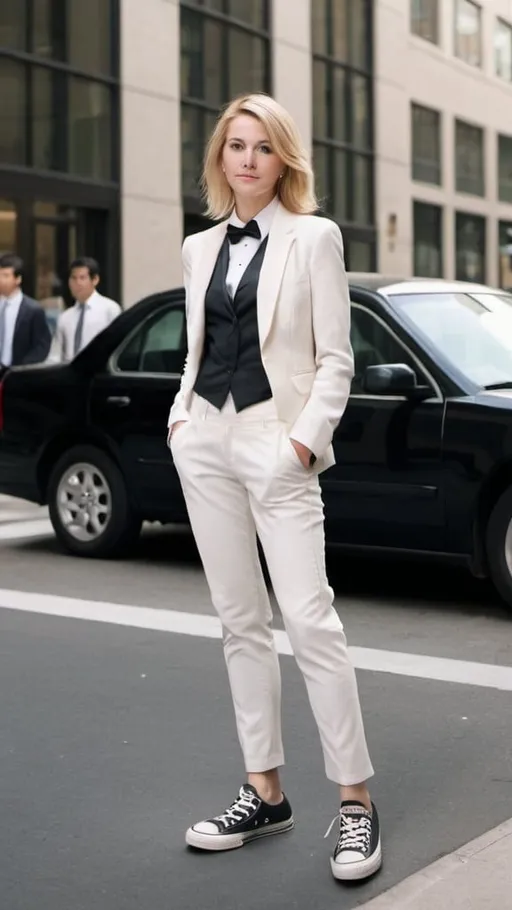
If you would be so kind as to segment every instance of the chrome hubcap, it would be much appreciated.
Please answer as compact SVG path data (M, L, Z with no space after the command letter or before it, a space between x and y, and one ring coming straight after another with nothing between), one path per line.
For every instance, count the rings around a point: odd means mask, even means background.
M509 573L512 578L512 519L508 526L505 538L505 558L507 566Z
M81 463L70 466L60 480L57 492L57 507L60 520L67 532L76 540L82 542L91 542L97 539L104 533L112 514L112 500L110 488L103 473L92 464Z

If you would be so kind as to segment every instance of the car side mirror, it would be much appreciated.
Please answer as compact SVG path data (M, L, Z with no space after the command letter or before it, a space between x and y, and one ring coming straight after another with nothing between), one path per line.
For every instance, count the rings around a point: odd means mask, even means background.
M367 367L363 376L362 384L363 392L372 395L398 395L417 400L425 399L432 395L432 390L427 386L418 386L416 372L407 364L381 364Z

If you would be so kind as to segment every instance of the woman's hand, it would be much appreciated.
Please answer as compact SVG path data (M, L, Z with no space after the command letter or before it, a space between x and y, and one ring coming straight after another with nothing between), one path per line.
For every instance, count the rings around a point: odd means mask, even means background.
M312 454L311 450L301 443L293 439L289 439L296 452L299 459L304 467L305 468L309 468L311 464L311 458Z

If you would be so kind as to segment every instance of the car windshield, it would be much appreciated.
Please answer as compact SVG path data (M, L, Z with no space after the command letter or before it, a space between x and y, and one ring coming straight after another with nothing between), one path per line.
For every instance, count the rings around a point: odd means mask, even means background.
M414 327L445 357L450 361L470 380L483 387L506 385L512 386L512 297L504 293L498 295L486 294L480 295L487 300L485 304L475 295L467 293L438 292L406 295L392 295L393 304L398 307L406 319ZM489 299L495 297L495 304Z

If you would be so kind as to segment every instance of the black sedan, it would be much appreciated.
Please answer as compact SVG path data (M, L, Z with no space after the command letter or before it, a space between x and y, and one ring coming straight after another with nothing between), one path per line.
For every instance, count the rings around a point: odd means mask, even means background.
M349 404L333 441L338 464L322 475L328 543L350 549L414 554L465 563L477 577L490 576L506 601L512 608L512 296L480 286L436 281L397 281L374 275L351 275L352 337L356 368ZM137 537L143 521L185 523L187 515L178 480L166 442L166 424L170 405L178 387L186 353L184 294L182 289L148 297L123 314L69 365L26 367L11 370L0 385L0 492L48 505L57 538L73 554L103 558L125 553Z

